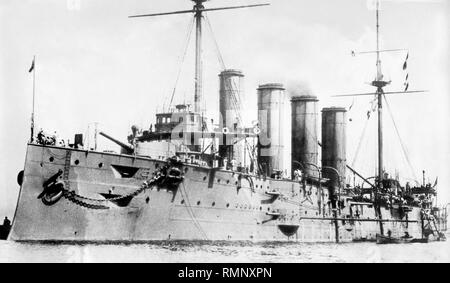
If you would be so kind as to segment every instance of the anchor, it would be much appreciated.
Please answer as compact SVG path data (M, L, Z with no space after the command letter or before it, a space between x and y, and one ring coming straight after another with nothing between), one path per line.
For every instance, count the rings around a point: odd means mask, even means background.
M64 191L64 183L57 179L62 175L63 171L63 170L59 169L59 171L42 184L44 189L41 193L37 198L42 200L44 204L49 206L53 205L60 200L63 195Z

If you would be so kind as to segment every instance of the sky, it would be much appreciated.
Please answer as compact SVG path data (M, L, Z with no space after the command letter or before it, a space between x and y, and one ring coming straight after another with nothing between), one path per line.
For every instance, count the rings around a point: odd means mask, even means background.
M174 87L177 73L182 70L175 97L176 103L193 101L194 51L192 38L183 64L181 57L192 15L184 14L151 18L129 19L128 15L185 10L192 7L192 2L187 0L154 1L150 0L1 0L0 5L0 149L0 215L13 216L19 190L16 180L17 173L23 169L27 141L29 140L33 82L29 69L34 55L36 55L36 125L51 133L57 131L59 137L72 140L75 133L91 134L95 122L101 130L124 141L133 124L147 129L154 120L154 115L166 105ZM375 78L375 55L351 55L351 51L371 51L376 49L374 4L372 0L266 0L256 1L214 0L204 4L208 7L216 7L269 2L269 7L211 12L207 14L227 68L240 69L244 74L245 119L249 122L256 119L256 90L259 84L277 82L285 84L290 96L305 88L320 99L320 107L335 106L352 107L348 114L347 161L352 165L370 105L371 97L347 98L331 98L337 94L348 94L375 91L367 83ZM383 0L381 4L381 49L405 49L409 50L408 69L410 90L430 90L424 94L403 94L388 96L389 105L412 167L408 166L388 111L384 111L386 169L393 174L397 171L404 178L421 179L422 170L426 170L426 179L433 183L438 175L439 204L450 203L449 146L449 56L450 0ZM208 111L213 117L218 111L218 75L221 70L213 38L205 25L204 58L204 96ZM367 176L374 176L376 161L376 116L373 112L354 167ZM385 91L398 91L404 88L405 72L402 68L407 52L382 54L383 73L393 82ZM117 149L114 144L99 137L99 149ZM290 121L289 111L286 111L286 129ZM290 146L287 138L285 153L289 154Z

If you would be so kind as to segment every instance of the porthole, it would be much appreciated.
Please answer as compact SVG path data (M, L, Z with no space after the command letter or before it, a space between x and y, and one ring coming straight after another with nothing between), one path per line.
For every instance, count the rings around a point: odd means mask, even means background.
M221 180L219 179L217 179L217 183L220 183Z
M267 211L270 211L270 208L268 206Z
M231 181L227 180L227 184L231 183L229 182Z
M199 201L198 200L197 205L200 205L202 203Z
M146 199L146 203L148 204L150 199L148 196Z
M100 168L102 168L103 167L103 163L99 163L98 166Z
M305 211L305 215L307 215L307 211Z
M203 177L203 181L206 181L207 177L205 177L207 176Z
M260 211L262 211L262 207L260 207Z
M212 204L213 208L216 204L214 201Z
M230 205L228 202L226 206L228 209Z
M181 204L184 204L186 202L183 200L181 200Z
M76 161L75 159L75 163L74 161L75 165L79 165L80 161L77 159Z
M49 160L51 162L53 162L54 161L54 157L50 157Z

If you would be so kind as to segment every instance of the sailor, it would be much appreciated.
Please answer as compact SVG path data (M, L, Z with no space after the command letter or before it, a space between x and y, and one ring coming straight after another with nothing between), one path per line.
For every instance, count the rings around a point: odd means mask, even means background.
M223 158L223 168L226 170L228 170L228 158L224 157L226 158Z
M56 145L58 137L57 136L57 132L55 131L53 135L53 136L50 137L50 145L54 146L55 145Z
M236 171L236 165L237 161L233 159L231 161L231 169L232 171Z
M6 217L4 218L3 227L5 228L9 228L11 224L10 220Z
M294 177L295 181L301 181L302 177L302 174L301 170L297 169L294 171Z
M38 144L44 144L44 138L45 136L42 129L41 128L37 135L37 140Z

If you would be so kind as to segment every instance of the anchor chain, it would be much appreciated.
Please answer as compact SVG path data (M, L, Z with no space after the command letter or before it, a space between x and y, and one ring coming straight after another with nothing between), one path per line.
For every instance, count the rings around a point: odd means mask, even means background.
M73 192L65 191L64 196L66 199L77 205L90 209L100 210L104 210L109 209L109 207L101 205L96 205L81 201L76 198L80 196L78 196Z
M167 164L154 172L152 178L143 182L138 190L131 193L113 198L105 199L98 199L88 198L75 193L76 192L70 189L70 184L68 180L68 168L65 168L63 177L64 181L64 185L61 190L62 192L62 197L63 197L75 204L89 209L104 210L111 208L105 204L109 202L114 202L123 200L134 197L140 194L146 190L156 185L163 184L169 178L173 178L171 172L174 168L177 172L181 172L178 167L182 165L180 161L176 158L168 159ZM177 176L176 182L181 182L184 177L182 176ZM70 154L67 154L66 161L70 158ZM46 195L46 190L40 195ZM66 162L66 167L68 167L69 162ZM60 176L61 172L58 173Z

